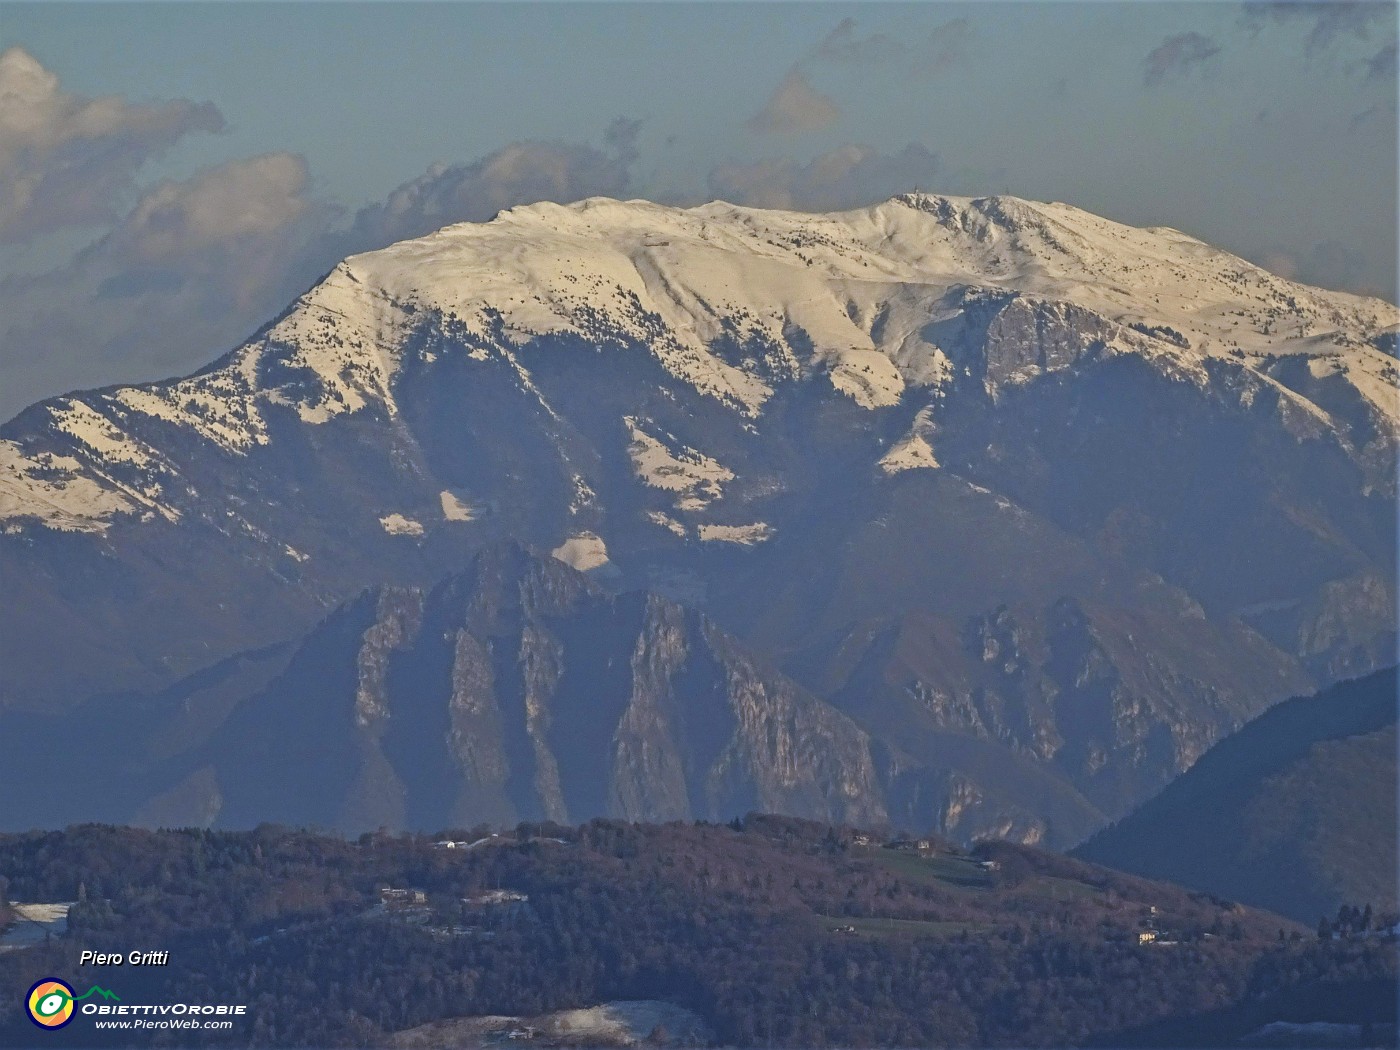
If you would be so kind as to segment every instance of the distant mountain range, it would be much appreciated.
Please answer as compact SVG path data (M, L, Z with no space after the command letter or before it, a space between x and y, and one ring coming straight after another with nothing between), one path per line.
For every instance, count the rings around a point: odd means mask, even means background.
M512 812L709 812L715 800L771 797L815 817L880 813L964 839L986 833L1065 846L1152 795L1228 732L1280 699L1387 663L1395 645L1396 308L1288 282L1172 229L1130 229L1062 204L917 195L833 215L598 200L521 208L345 261L255 338L193 377L51 398L0 426L0 707L9 726L104 725L103 737L74 730L64 747L80 763L163 702L190 708L188 736L163 748L201 765L150 813L256 821L269 764L303 754L267 737L280 719L337 774L306 785L305 804L329 822L415 820L430 810ZM559 681L560 726L591 714L589 732L530 737L528 719L501 723L539 768L523 780L460 779L464 752L425 734L422 747L354 710L362 675L342 658L400 630L426 669L457 658L405 627L437 609L478 553L507 540L549 552L619 597L592 597L612 634L562 645L569 668L603 656L627 667L666 602L683 606L685 648L711 661L703 718L738 717L737 664L763 668L766 724L819 735L791 743L808 767L764 782L757 736L727 736L744 758L630 753L619 742L636 729L608 675ZM62 822L103 804L54 785L41 794ZM447 733L452 690L440 682L420 699ZM611 786L573 798L565 783L575 767ZM341 670L290 685L322 653ZM564 786L551 788L535 740L543 738ZM528 633L500 641L523 661ZM500 689L523 672L490 665Z
M1309 922L1335 915L1340 905L1371 905L1379 912L1395 912L1397 876L1396 672L1393 668L1278 705L1211 749L1196 765L1128 818L1097 834L1074 853L1081 858L1219 894Z

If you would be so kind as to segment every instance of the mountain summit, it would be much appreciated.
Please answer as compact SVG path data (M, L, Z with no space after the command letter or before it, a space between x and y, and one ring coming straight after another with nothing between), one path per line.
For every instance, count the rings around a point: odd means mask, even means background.
M0 613L0 705L33 710L69 707L101 691L161 687L233 652L296 637L367 585L428 586L504 537L529 542L618 590L647 589L696 606L864 724L933 749L981 747L960 786L938 802L950 827L985 787L1001 753L1054 770L1109 818L1149 794L1230 730L1278 699L1380 665L1395 645L1396 309L1383 302L1295 285L1175 230L1128 228L1063 204L915 195L826 216L712 204L690 209L599 199L519 208L344 261L253 340L186 379L66 395L34 405L0 428L0 566L8 599Z
M531 378L512 352L545 340L582 342L592 349L641 350L670 377L746 418L758 419L784 383L819 378L863 408L894 407L909 391L945 392L959 374L976 368L988 393L1069 367L1082 356L1136 355L1173 378L1207 387L1212 363L1233 362L1263 385L1300 429L1333 429L1364 453L1373 441L1392 446L1398 409L1393 395L1395 309L1384 302L1295 285L1174 230L1125 227L1066 205L999 197L975 199L908 194L867 209L830 215L748 209L719 202L686 210L604 199L513 208L486 224L465 223L345 261L257 338L205 371L185 379L51 399L7 426L0 513L14 531L30 523L61 530L103 531L119 517L178 519L197 492L151 432L168 423L223 451L241 453L270 442L281 409L311 426L365 410L399 418L399 385L416 366L435 362L434 337L457 340L472 361L505 363L528 391ZM1075 328L1081 337L1028 356L1002 352L1010 325ZM937 464L927 433L938 421L927 416L881 464L887 472ZM971 314L997 318L995 348L971 361L956 337ZM39 422L56 448L23 437Z

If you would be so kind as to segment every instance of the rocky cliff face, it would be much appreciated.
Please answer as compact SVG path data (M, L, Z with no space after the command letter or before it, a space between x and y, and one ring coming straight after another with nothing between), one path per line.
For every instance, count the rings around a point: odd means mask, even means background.
M1005 607L959 621L914 614L892 624L871 624L852 633L825 659L811 663L817 690L877 732L892 737L912 733L956 733L992 742L1056 773L1106 818L1115 817L1190 766L1208 746L1266 704L1270 691L1298 687L1306 680L1261 637L1242 627L1223 640L1205 622L1200 609L1161 607L1131 613L1063 598L1047 607ZM955 834L963 805L956 802L945 832Z
M346 828L467 826L543 819L564 822L609 815L631 820L720 820L755 810L792 813L830 821L884 824L887 818L870 738L851 721L756 658L702 616L654 595L610 596L572 568L512 544L483 551L468 570L430 589L383 587L355 599L302 641L273 678L260 682L173 751L162 751L138 730L138 772L127 800L139 816L184 824L239 826L270 820ZM192 719L196 689L153 701L151 724Z

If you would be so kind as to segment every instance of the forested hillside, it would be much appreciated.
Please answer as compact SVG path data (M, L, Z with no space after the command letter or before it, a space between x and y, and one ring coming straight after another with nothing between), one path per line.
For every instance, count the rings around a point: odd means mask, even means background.
M1393 910L1396 897L1396 670L1390 669L1280 704L1210 750L1198 764L1130 817L1093 837L1075 853L1086 859L1226 895L1312 923L1345 905Z
M933 839L878 840L863 832L783 818L752 817L729 824L632 825L602 820L575 829L530 824L494 838L484 829L450 832L448 838L376 835L349 840L267 826L251 833L154 832L99 826L0 837L0 865L16 901L73 901L66 937L0 956L0 980L9 988L59 974L80 990L98 982L129 1002L211 1001L248 1004L248 1016L229 1032L179 1034L223 1045L382 1045L397 1033L436 1021L488 1014L526 1016L620 1000L666 1000L703 1017L719 1046L1064 1045L1128 1038L1129 1029L1150 1023L1176 1031L1245 1002L1283 1017L1312 990L1356 1021L1393 1022L1394 944L1371 937L1319 942L1311 930L1224 900L1018 846L989 845L969 854ZM169 966L145 969L78 966L79 950L128 951L136 947L169 949ZM82 1016L44 1038L52 1046L123 1045ZM19 1002L0 1003L0 1044L22 1045L34 1035Z

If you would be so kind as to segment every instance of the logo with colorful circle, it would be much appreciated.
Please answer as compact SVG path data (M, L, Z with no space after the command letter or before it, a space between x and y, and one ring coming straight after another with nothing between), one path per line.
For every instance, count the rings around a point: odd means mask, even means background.
M94 985L81 996L75 995L73 988L66 982L56 978L46 978L34 983L26 998L26 1007L30 1018L36 1026L46 1029L56 1029L64 1027L71 1021L75 1012L75 1003L96 994L104 999L120 1001L118 997L110 991Z

